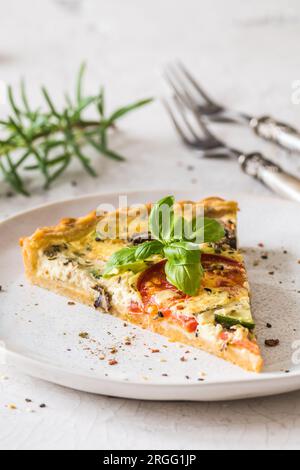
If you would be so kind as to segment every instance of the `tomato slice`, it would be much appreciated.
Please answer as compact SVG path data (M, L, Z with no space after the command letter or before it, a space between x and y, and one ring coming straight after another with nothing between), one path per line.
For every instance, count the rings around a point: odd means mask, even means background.
M165 271L165 260L164 260L150 267L139 276L137 287L142 298L145 313L156 313L160 311L166 319L167 318L182 325L187 331L191 332L195 331L198 325L197 321L193 315L190 316L179 312L182 307L182 301L187 300L189 297L167 281ZM231 288L237 286L243 286L246 280L246 273L243 265L237 261L222 255L209 254L203 253L201 256L201 261L205 271L202 283L202 288ZM169 291L170 295L167 300L164 301L164 305L160 305L157 299L161 291ZM179 304L177 309L169 309Z
M191 316L177 315L179 321L186 330L191 333L196 331L197 327L198 327L198 323L195 317L193 316Z
M203 253L201 257L202 264L205 272L203 280L203 287L214 288L223 287L227 288L239 286L243 287L247 279L246 276L246 272L243 264L233 259L220 255Z
M167 318L174 322L178 323L189 332L194 332L199 324L193 316L189 316L183 313L180 313L180 307L174 313L170 308L188 297L187 295L180 291L174 286L167 281L165 273L165 265L166 261L162 261L152 266L140 275L137 286L142 298L145 312L150 313L155 312L156 314L161 311L163 318ZM171 294L167 301L169 305L160 305L155 298L155 294L168 290Z
M162 291L168 290L174 292L176 295L176 297L185 298L187 295L181 292L174 286L167 281L165 271L165 267L166 261L164 260L160 262L155 264L142 273L138 278L137 287L140 293L144 304L148 304L152 298L157 292Z
M239 347L243 349L247 349L254 354L259 355L260 353L259 347L257 343L254 342L249 340L250 339L245 338L243 340L232 343L234 346Z
M129 312L132 314L139 314L144 313L142 308L141 307L137 302L133 301L131 301L129 308Z
M227 341L229 340L229 336L228 332L224 331L222 331L219 336L219 338L223 341Z
M244 349L246 349L252 353L258 355L260 354L259 347L257 343L248 339L249 338L243 338L245 339L234 341L230 342L233 346L238 347ZM230 337L229 333L225 331L224 331L220 333L219 338L224 341L229 341Z

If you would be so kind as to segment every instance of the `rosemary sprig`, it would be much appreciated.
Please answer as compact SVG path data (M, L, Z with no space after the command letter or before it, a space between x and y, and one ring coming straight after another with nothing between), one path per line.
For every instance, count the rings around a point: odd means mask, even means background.
M23 80L20 86L20 104L16 102L12 87L8 86L8 100L11 109L8 117L0 122L0 169L5 180L15 191L24 195L29 195L29 191L25 180L23 171L40 172L44 179L44 188L48 188L68 167L74 159L79 160L85 170L92 176L97 176L88 155L88 147L93 148L107 157L121 162L125 158L109 148L108 137L108 129L115 126L116 121L130 112L150 103L153 99L145 99L120 108L108 115L105 110L105 93L102 87L97 95L87 96L83 95L83 81L85 69L84 63L80 68L76 82L75 97L73 101L67 94L64 109L58 110L45 86L41 90L47 110L34 109L30 106ZM92 107L98 116L94 119L87 119L86 114Z

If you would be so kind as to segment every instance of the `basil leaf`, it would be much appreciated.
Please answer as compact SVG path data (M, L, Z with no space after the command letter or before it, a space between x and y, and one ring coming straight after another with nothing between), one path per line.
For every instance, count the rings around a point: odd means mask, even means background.
M190 224L184 217L180 216L175 216L174 219L174 223L173 227L172 238L175 240L184 240L188 237L184 237L184 234L188 224Z
M136 260L144 260L154 255L163 253L163 245L160 241L156 240L152 240L144 243L140 245L136 248L135 255Z
M190 221L187 220L182 217L180 217L175 220L174 227L174 238L188 241L199 244L213 242L217 242L225 236L225 232L223 226L217 220L206 217L199 217L195 218Z
M169 245L164 247L164 253L167 259L173 264L180 265L191 264L195 264L200 263L200 257L201 253L198 245L194 244L190 242L180 241L182 242L173 242Z
M167 279L170 283L186 294L191 296L196 295L199 289L202 277L204 272L201 264L200 263L182 265L178 265L174 264L170 261L167 261L165 268Z
M104 278L117 273L121 267L122 270L129 270L133 268L137 264L135 256L136 247L126 247L114 253L109 259L104 270L103 274Z
M174 214L173 207L175 200L173 196L168 196L155 203L151 211L149 218L149 226L152 236L160 241L165 242L170 240L173 232L174 220Z
M225 236L225 231L221 223L214 219L206 217L200 217L202 218L194 219L192 222L193 231L195 235L194 239L195 239L197 243L202 243L217 242Z

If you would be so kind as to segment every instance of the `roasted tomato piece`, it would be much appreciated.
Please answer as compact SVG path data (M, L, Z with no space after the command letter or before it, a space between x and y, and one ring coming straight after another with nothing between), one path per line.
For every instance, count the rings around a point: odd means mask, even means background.
M202 264L204 268L205 273L202 282L203 287L209 287L207 288L216 287L214 288L223 287L227 287L242 286L243 288L245 282L247 281L245 268L242 264L235 260L224 256L212 254L203 253L201 257Z
M194 316L190 316L177 314L176 316L178 320L187 331L193 333L191 332L195 332L198 326L198 323L195 317Z
M179 309L174 311L169 308L189 297L187 295L181 292L167 281L164 268L165 266L165 261L162 262L155 264L140 275L137 286L142 298L145 312L150 314L155 313L160 313L162 318L168 318L172 321L178 323L184 327L187 331L192 332L196 330L198 323L194 317L181 313ZM161 302L159 300L160 298L159 293L169 291L169 296Z
M181 298L185 297L185 294L179 292L176 287L172 285L167 281L165 273L165 267L166 261L162 261L155 264L149 268L140 275L138 280L137 287L142 297L144 304L149 303L154 295L160 291L170 290L177 294L181 294Z
M182 325L187 331L191 332L195 331L198 325L196 318L192 315L188 315L185 313L179 313L182 308L182 302L190 297L180 291L166 280L165 265L166 261L162 261L145 270L139 277L137 286L142 298L145 313L161 312L165 318L169 318L173 321ZM235 260L219 255L202 253L201 259L205 272L202 281L202 288L211 288L243 286L246 281L246 274L243 265ZM178 309L170 308L175 306L180 303ZM166 291L169 293L165 296Z

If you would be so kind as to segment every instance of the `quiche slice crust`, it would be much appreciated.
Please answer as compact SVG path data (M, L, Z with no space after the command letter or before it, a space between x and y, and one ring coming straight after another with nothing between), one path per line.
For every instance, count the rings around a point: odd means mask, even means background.
M140 220L131 228L130 222L124 229L120 221L125 214L128 220L136 219L137 209L131 207L112 213L97 214L93 212L82 218L68 218L61 220L57 226L40 228L31 236L20 240L22 250L26 274L31 283L95 308L101 312L114 315L121 319L162 335L173 341L177 341L206 351L235 364L249 371L260 372L263 366L263 360L254 333L254 324L251 313L248 282L243 258L236 246L236 225L237 203L214 197L192 203L195 209L199 206L204 209L204 214L221 222L224 226L226 235L224 239L216 244L201 244L202 262L205 272L198 294L192 297L185 295L167 282L164 272L164 260L158 257L145 262L139 272L125 271L107 278L101 277L105 264L112 254L121 248L139 243L148 237L148 218L141 215ZM117 217L117 239L100 238L96 231L100 221L103 228L111 219ZM186 201L175 204L175 214ZM151 204L147 204L147 214L151 209Z

